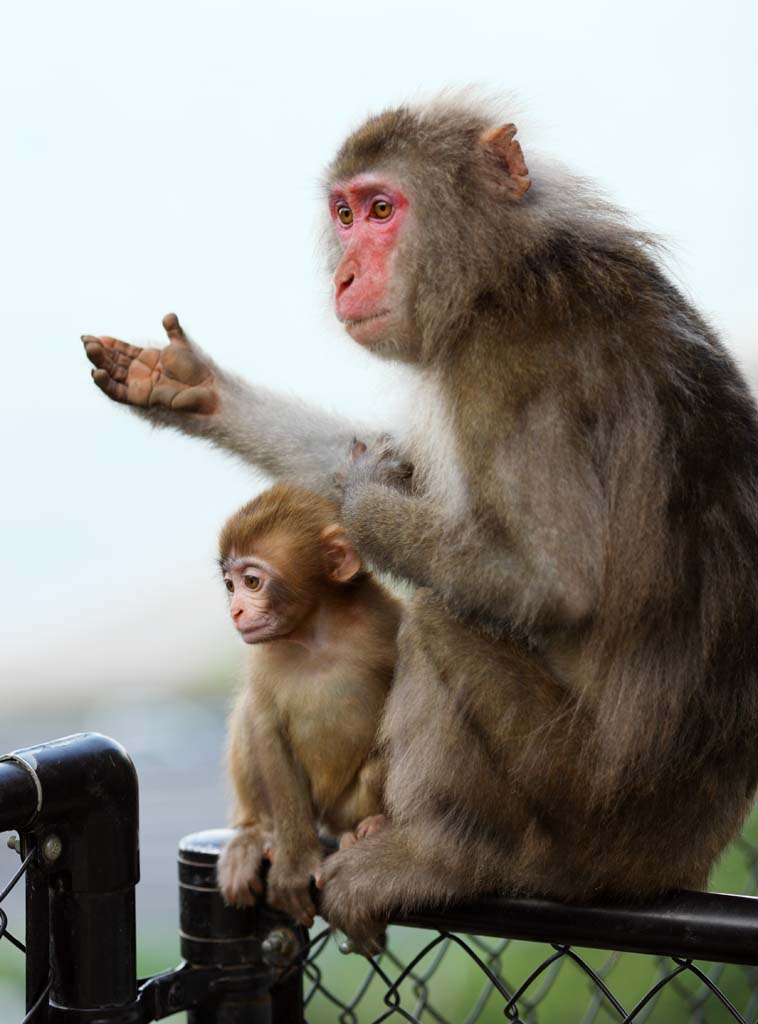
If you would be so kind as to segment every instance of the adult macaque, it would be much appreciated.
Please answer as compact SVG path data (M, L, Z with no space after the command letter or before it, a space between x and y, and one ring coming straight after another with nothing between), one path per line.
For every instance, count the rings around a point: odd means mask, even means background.
M418 382L413 429L395 436L394 448L232 378L186 342L174 316L165 321L173 343L161 351L137 349L111 339L85 339L98 386L116 400L133 402L149 418L210 439L272 473L330 493L335 472L341 470L342 520L362 559L418 587L400 633L398 668L384 723L390 750L386 795L391 825L325 862L323 908L331 921L361 942L392 910L499 889L577 900L648 898L671 887L704 886L712 863L741 826L758 779L758 416L744 381L707 323L664 274L649 239L565 170L526 164L512 126L475 106L439 104L423 109L399 108L372 118L346 141L328 172L336 311L352 338L379 355L411 364ZM363 457L345 458L354 433L369 445ZM414 465L412 484L396 469L399 459Z
M250 904L262 890L258 871L263 856L273 861L267 878L267 901L309 926L315 912L308 886L321 861L319 829L341 838L344 847L376 831L383 824L385 760L378 743L379 722L394 671L400 605L364 569L338 520L334 502L301 488L279 483L239 510L224 526L219 541L220 563L234 625L250 648L247 680L231 713L228 762L235 798L233 824L238 830L219 861L219 882L226 901L239 905Z

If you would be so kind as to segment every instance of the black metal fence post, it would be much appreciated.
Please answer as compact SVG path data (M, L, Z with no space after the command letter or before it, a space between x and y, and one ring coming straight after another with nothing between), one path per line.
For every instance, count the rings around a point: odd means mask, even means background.
M48 880L44 868L39 865L36 856L27 868L25 881L26 927L25 931L26 953L26 1007L28 1011L33 1007L46 987L50 973L50 937ZM44 1001L30 1018L29 1024L43 1024L48 1021L48 1000ZM20 850L24 855L24 846Z
M49 968L49 916L47 882L42 872L30 862L26 870L26 1007L28 1024L44 1024L48 1019L47 1000L28 1016L48 986ZM39 811L40 798L34 774L28 764L13 755L0 758L0 831L26 828ZM17 838L13 845L24 861L34 848L34 836L29 836L25 839Z
M213 981L207 998L188 1012L188 1024L300 1024L303 1019L301 952L308 934L286 918L263 906L252 908L233 908L225 905L216 883L216 865L222 849L233 833L225 828L192 834L182 839L179 846L180 924L182 954L191 969L214 968Z
M48 947L51 976L50 998L31 1018L35 1024L142 1024L142 1012L137 1000L134 892L139 876L138 837L138 791L136 771L124 748L107 737L95 733L77 735L13 752L1 761L4 814L0 815L0 828L17 828L21 834L22 853L36 850L27 870L27 1006L35 1004L48 971Z

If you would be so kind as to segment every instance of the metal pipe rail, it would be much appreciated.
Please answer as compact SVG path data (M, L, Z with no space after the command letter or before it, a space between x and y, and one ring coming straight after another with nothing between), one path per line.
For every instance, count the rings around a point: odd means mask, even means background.
M542 899L493 896L448 907L443 912L431 910L393 917L391 923L465 934L508 938L625 952L641 953L744 965L758 965L758 898L716 893L683 891L669 895L652 905L640 906L572 906Z

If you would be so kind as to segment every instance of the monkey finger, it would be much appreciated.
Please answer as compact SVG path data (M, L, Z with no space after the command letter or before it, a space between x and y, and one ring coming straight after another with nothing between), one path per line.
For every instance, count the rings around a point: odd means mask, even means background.
M366 453L368 449L366 444L356 438L353 441L350 454L353 462L358 458Z
M255 906L259 893L248 883L233 891L229 896L225 896L225 900L228 905L242 908Z
M256 874L248 880L248 890L255 896L260 896L263 892L263 884L259 875Z
M316 909L309 896L301 905L299 913L296 919L303 925L308 928L312 927L315 919Z
M301 906L300 912L296 919L306 928L311 928L314 924L316 913L316 908L312 900L309 897Z
M360 832L359 829L353 832L346 832L341 835L339 842L339 850L350 848L355 845L360 837Z
M382 932L366 937L361 940L357 944L356 952L368 957L372 957L377 956L383 952L386 946L386 932Z
M269 885L268 900L273 907L282 911L298 921L304 922L308 918L312 918L315 914L315 907L310 899L309 886L283 886Z
M364 937L359 939L348 936L339 943L339 951L345 954L354 953L371 958L378 955L383 952L386 946L386 933L382 933L375 936Z
M133 345L111 336L88 336L86 335L81 337L85 345L91 342L95 342L108 352L114 355L119 354L124 355L130 359L135 359L140 357L144 350L142 347Z
M322 863L314 874L315 885L318 890L323 890L339 871L340 857L340 850L338 852L329 856ZM349 847L344 848L349 850Z
M91 363L97 367L103 367L106 363L110 361L109 357L98 339L92 336L82 336L81 339L84 345L85 354Z
M258 879L250 879L239 874L232 873L220 881L220 888L224 901L228 906L243 907L254 906L263 889Z
M112 399L120 403L128 404L128 393L126 385L114 380L105 369L93 369L91 375L93 380L97 387Z
M120 383L126 384L129 376L129 368L114 362L112 362L104 368L108 373L111 379Z
M188 345L188 339L175 313L167 313L162 320L162 326L173 344Z

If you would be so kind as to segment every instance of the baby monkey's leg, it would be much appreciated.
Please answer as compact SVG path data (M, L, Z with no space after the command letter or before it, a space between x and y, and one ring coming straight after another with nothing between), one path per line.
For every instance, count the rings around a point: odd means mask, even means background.
M387 819L381 811L383 804L383 792L386 773L386 767L383 754L376 752L370 755L360 769L354 784L343 800L343 810L346 820L359 821L354 829L340 835L339 849L351 848L360 840L383 829L387 823Z

